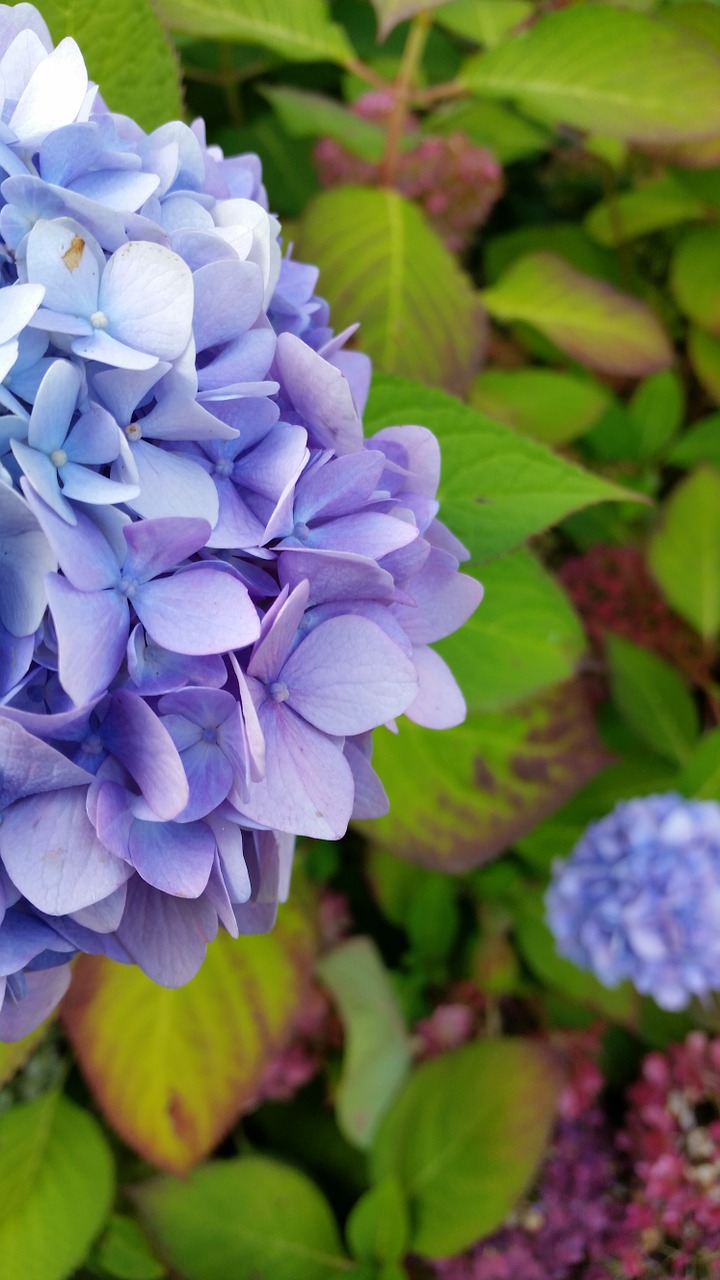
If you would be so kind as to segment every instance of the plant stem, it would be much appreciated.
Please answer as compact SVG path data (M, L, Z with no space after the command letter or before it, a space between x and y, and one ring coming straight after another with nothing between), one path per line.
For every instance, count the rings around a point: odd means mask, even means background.
M386 147L381 166L381 181L383 185L390 186L394 184L402 139L405 129L410 100L432 21L430 10L423 10L414 18L409 31L397 77L392 88L394 99L393 107L388 120Z

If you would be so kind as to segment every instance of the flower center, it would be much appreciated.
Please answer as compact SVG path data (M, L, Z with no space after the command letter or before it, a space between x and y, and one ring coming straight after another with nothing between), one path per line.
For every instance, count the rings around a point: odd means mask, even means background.
M131 577L123 577L118 584L118 591L127 598L132 598L136 591L138 585L136 580Z
M49 459L54 467L58 469L66 465L68 460L66 452L62 449L55 449L49 455Z
M278 703L284 702L289 697L289 690L287 685L283 682L273 682L269 687L269 693L272 700Z
M206 728L203 732L202 738L206 743L216 744L217 740L217 731L213 728Z
M306 523L300 522L295 525L293 531L293 535L299 540L304 542L308 540L310 536L310 531L309 527Z
M234 465L234 460L226 457L222 457L217 460L214 466L214 473L222 477L227 477L231 475Z
M101 311L96 311L90 315L89 320L94 329L106 329L108 325L108 319L105 313Z
M132 441L139 441L142 437L142 432L139 422L132 421L125 429L125 433L127 438Z

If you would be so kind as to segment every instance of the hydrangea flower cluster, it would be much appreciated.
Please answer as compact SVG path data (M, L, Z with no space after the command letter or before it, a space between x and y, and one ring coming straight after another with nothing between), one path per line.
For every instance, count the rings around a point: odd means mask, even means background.
M627 1119L618 1141L631 1162L634 1181L633 1195L627 1210L627 1222L654 1260L631 1274L685 1277L693 1274L720 1275L720 1039L709 1039L703 1032L691 1032L684 1044L672 1044L664 1053L653 1052L644 1059L639 1080L628 1089Z
M0 138L0 637L0 1039L22 1037L52 1009L68 985L68 960L80 950L138 964L156 982L176 986L192 978L220 924L233 935L267 930L287 887L294 834L339 838L350 819L383 813L387 799L370 763L372 729L404 713L425 726L444 727L461 721L465 706L453 678L430 644L458 627L479 603L480 587L457 569L466 551L436 519L440 452L432 433L417 425L390 427L364 441L361 417L369 382L369 362L330 330L314 267L280 256L278 222L269 214L257 156L228 158L205 142L203 124L168 123L148 135L131 120L107 111L72 38L53 47L44 21L32 5L0 6L0 79L4 92Z
M720 988L720 804L688 800L670 792L619 803L609 815L588 827L567 861L555 863L553 880L547 895L547 917L559 951L581 967L589 969L608 987L630 978L640 992L650 995L666 1010L682 1010L694 996L701 997Z
M420 137L417 120L410 117L407 132L417 135L417 143L402 153L399 159L396 183L398 190L421 207L451 252L460 253L467 248L476 229L485 223L504 189L502 169L494 154L487 148L476 145L463 131L456 130L444 137ZM343 184L379 185L381 165L357 157L331 138L323 138L315 146L314 157L319 179L323 186L330 187ZM390 94L375 91L363 95L353 104L352 111L362 118L384 125L392 110L393 100Z

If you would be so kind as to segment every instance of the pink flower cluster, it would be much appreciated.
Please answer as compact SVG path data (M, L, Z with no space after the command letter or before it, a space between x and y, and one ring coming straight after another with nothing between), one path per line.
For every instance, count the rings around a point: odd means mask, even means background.
M696 1273L699 1265L707 1277L720 1278L720 1038L710 1040L703 1032L692 1032L684 1043L671 1045L665 1053L653 1052L644 1060L639 1080L628 1090L627 1120L618 1141L632 1164L635 1188L627 1213L627 1224L641 1239L646 1253L654 1255L663 1269L653 1273L643 1269L629 1273L636 1277L654 1274L683 1278Z
M403 153L399 161L396 184L398 190L419 205L451 251L460 252L466 249L475 230L485 222L504 188L501 166L489 149L474 144L464 132L455 131L445 136L418 137L417 144ZM380 183L380 164L364 160L354 155L333 139L324 138L316 145L314 157L320 181L326 187L347 184L376 186ZM392 98L388 94L368 93L357 101L351 110L359 116L380 124L385 124L392 108ZM417 132L417 122L412 118L408 132Z

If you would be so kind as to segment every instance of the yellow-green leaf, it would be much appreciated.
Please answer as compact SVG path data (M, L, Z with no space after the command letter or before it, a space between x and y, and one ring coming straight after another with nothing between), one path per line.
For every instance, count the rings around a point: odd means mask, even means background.
M683 313L702 328L715 336L720 336L720 228L713 226L693 228L684 235L673 254L670 276L670 287L677 303Z
M344 64L352 60L353 52L343 28L331 20L326 0L291 0L281 4L276 0L156 0L160 17L168 28L208 39L232 40L265 47L291 61L329 61Z
M637 141L662 142L707 137L720 131L720 63L710 48L704 47L692 36L649 15L598 4L580 4L541 16L534 25L467 63L463 78L467 87L479 94L514 99L531 112L578 128Z
M649 565L667 600L703 637L710 639L720 631L720 471L707 465L698 468L675 488L664 506L659 526L651 538L648 555Z
M310 974L315 948L313 915L296 893L282 908L272 933L233 940L223 932L209 948L204 966L190 985L175 991L156 986L138 968L122 966L101 957L82 957L62 1013L84 1075L110 1123L129 1145L158 1167L182 1174L208 1153L252 1100L267 1062L282 1046L300 1006Z
M320 194L310 204L299 225L296 241L297 256L320 266L320 290L330 303L337 330L359 321L361 345L380 370L460 392L465 390L481 361L484 329L482 312L470 282L417 207L394 190L342 186Z
M526 368L508 371L493 368L483 371L473 382L468 399L475 408L522 433L551 445L563 444L585 433L600 417L608 407L611 399L608 389L600 383L588 377L583 378L554 369Z

